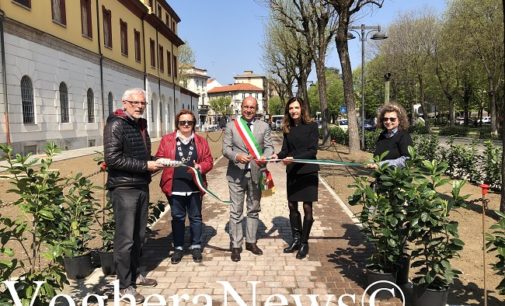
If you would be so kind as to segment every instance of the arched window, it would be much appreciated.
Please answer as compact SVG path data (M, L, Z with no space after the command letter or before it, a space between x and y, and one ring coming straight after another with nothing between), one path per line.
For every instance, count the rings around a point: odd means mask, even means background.
M68 95L68 90L66 84L62 81L59 86L60 99L61 123L65 123L69 122L69 116Z
M34 105L33 88L31 80L28 76L24 75L21 80L21 89L22 105L23 119L23 123L34 123Z
M88 117L88 123L92 123L95 121L94 112L94 97L93 92L91 88L89 88L87 92L87 99Z
M108 101L109 113L115 112L114 111L113 95L112 92L109 92L108 97Z

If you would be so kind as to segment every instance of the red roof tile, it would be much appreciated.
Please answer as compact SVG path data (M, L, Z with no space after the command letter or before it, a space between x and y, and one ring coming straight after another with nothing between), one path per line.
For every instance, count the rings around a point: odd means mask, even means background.
M218 87L216 87L208 91L208 93L213 93L232 92L240 91L253 92L260 92L264 91L262 89L251 84L245 83L239 83L237 84L229 85Z

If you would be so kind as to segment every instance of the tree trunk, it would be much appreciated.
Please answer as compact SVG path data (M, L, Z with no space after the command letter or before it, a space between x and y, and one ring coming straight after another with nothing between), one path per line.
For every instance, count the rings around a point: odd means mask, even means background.
M349 152L356 152L360 150L360 142L358 130L357 119L353 90L353 84L352 71L349 57L348 46L346 42L347 36L347 27L341 27L339 24L339 29L337 32L336 44L342 70L344 89L344 100L347 106L349 141Z
M328 125L329 121L329 114L328 105L326 97L326 80L325 71L324 58L316 60L316 71L318 82L318 91L320 103L320 109L322 117L322 123L323 139L322 144L324 145L328 143L329 137L329 129Z
M420 103L423 111L423 115L422 118L423 118L425 122L425 126L428 131L430 131L430 127L428 119L428 108L426 103L425 103L424 84L423 80L422 75L418 75L419 84L420 94Z
M501 131L502 129L502 161L501 168L502 184L501 193L500 210L501 212L505 212L505 147L503 147L505 144L505 124L502 124ZM505 0L502 0L503 19L504 39L504 48L505 46ZM504 76L505 74L505 65L504 67ZM505 109L502 113L502 114L505 113ZM505 86L504 89L505 91Z

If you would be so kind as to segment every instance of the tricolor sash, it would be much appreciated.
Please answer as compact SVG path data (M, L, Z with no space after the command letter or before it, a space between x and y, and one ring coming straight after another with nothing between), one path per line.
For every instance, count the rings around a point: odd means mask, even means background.
M247 125L247 121L240 116L234 120L234 124L250 155L256 160L260 160L263 153L261 146L258 143L251 130ZM271 174L266 167L260 169L260 178L259 182L261 190L265 196L273 193L274 188L274 184L273 179ZM271 190L272 192L266 192Z

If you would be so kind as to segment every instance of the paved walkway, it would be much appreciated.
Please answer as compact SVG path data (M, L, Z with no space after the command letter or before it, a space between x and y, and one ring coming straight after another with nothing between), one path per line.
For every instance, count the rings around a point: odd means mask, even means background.
M309 295L317 295L317 301L319 305L338 305L338 299L344 294L356 294L356 303L349 297L343 299L347 305L361 305L360 301L364 290L364 264L366 256L359 229L352 221L342 201L322 182L319 186L319 202L314 204L314 223L309 242L310 248L309 256L302 260L295 259L295 254L284 254L282 250L291 238L285 187L285 167L281 163L268 166L273 175L276 186L275 195L262 198L258 245L265 251L261 257L244 250L241 255L242 260L236 263L230 260L228 225L229 210L227 206L205 196L203 209L204 225L204 260L200 263L194 263L189 251L178 265L171 265L172 241L169 212L153 228L153 234L149 239L145 248L144 266L148 276L157 279L159 283L155 288L142 288L138 291L145 295L159 294L164 297L168 305L176 305L172 296L187 294L188 302L181 301L180 305L192 305L192 299L201 294L209 294L213 305L229 304L241 306L240 299L251 306L264 304L271 295L283 295L288 305L317 305L311 303ZM228 188L225 176L228 159L219 159L209 176L209 188L224 198L228 198ZM103 278L98 269L87 283L70 289L75 294L82 295L93 287L92 291L109 291L111 286L98 288L92 282L111 283L114 277ZM153 297L150 305L165 305ZM281 302L280 296L269 300L277 303ZM202 296L197 304L207 304ZM230 285L226 289L223 281ZM189 231L185 239L189 240ZM331 303L325 303L331 297ZM233 296L233 289L238 294ZM106 305L116 305L111 302ZM256 280L255 290L253 284Z

